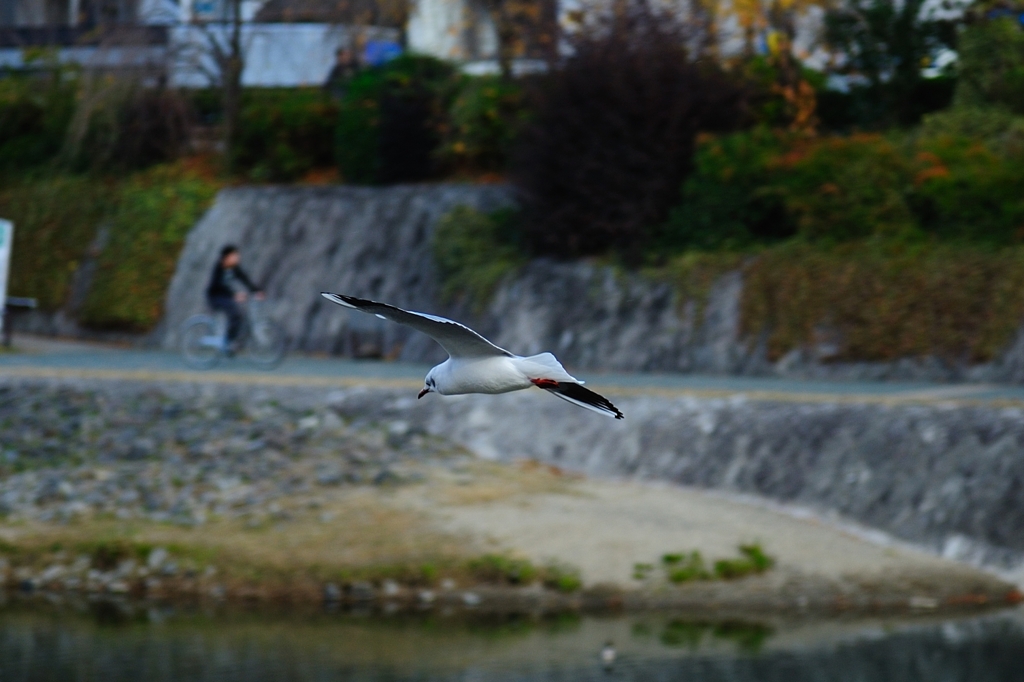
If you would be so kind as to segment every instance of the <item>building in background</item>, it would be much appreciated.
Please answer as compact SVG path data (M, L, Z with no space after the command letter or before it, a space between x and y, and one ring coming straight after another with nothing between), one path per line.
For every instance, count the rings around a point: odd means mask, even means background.
M411 0L406 30L406 42L410 51L461 63L465 72L477 74L498 72L503 58L510 61L513 73L525 73L543 70L557 54L559 0Z
M337 50L350 47L369 64L389 57L401 49L462 63L469 73L497 72L503 56L512 61L515 73L543 69L555 54L559 0L240 0L246 56L244 84L255 86L293 86L320 83L335 63ZM215 26L230 16L232 0L0 0L0 67L22 68L44 48L52 48L59 60L102 68L144 68L168 64L170 81L187 86L200 86L206 66L196 62L197 51Z
M34 63L46 63L51 59L103 70L141 70L164 74L171 83L188 87L205 87L211 78L209 41L226 39L231 11L229 0L0 0L0 68L31 68ZM285 87L323 84L342 48L354 49L370 62L393 55L399 47L406 14L396 10L405 5L367 0L241 0L242 42L245 59L244 86Z

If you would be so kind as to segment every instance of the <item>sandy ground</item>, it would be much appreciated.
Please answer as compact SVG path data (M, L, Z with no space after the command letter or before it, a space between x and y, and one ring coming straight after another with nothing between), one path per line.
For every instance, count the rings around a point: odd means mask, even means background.
M558 561L578 567L586 584L609 583L625 586L638 586L632 577L634 563L658 563L663 554L698 550L710 561L737 556L738 544L757 542L777 560L779 570L836 580L854 577L859 581L901 574L974 573L974 569L942 559L896 542L886 541L877 533L861 533L811 517L804 517L767 506L700 490L669 486L563 477L539 467L533 471L480 462L445 482L406 489L393 502L418 512L443 533L466 536L480 549L510 551L540 562Z
M325 583L352 574L379 585L399 567L403 576L429 565L441 568L436 583L461 605L460 590L478 590L488 608L499 610L583 608L680 609L702 614L729 613L856 610L862 612L988 606L1019 603L1021 594L1012 585L972 567L944 560L873 533L852 529L761 503L693 489L575 477L536 463L501 464L456 454L448 459L409 465L403 472L407 483L378 486L338 486L279 499L274 516L260 519L212 519L196 527L107 517L60 524L30 522L3 525L0 538L20 552L11 567L2 569L20 580L22 566L32 566L38 580L56 564L76 559L60 548L124 540L174 549L176 560L202 578L175 589L248 597L249 593L318 601ZM465 565L485 553L516 554L542 566L557 563L579 571L585 590L574 593L537 592L536 585L510 589L475 583ZM778 564L764 575L738 580L695 581L672 587L660 565L663 554L699 551L709 564L717 559L738 557L739 544L757 542ZM644 580L633 577L637 563L655 566ZM423 587L413 579L410 595Z

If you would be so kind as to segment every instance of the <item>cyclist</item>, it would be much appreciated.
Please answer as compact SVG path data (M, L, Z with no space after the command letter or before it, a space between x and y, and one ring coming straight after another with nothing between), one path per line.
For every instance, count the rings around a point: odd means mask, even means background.
M219 258L214 268L206 292L207 301L212 309L225 312L228 319L226 352L231 356L237 349L237 338L243 322L243 314L240 304L245 302L250 294L259 301L264 298L263 290L252 282L240 266L240 251L235 245L225 245L221 250Z

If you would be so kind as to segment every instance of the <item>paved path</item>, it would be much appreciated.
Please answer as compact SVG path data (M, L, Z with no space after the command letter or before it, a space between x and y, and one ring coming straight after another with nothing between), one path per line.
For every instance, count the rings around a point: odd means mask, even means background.
M262 371L241 359L225 360L211 371L190 370L177 354L165 351L127 349L108 345L63 341L24 336L17 338L14 352L0 353L0 375L33 378L86 378L119 380L203 382L264 385L338 387L353 386L418 389L429 366L411 363L354 360L309 356L291 356L274 371ZM863 402L900 404L947 402L1001 406L1024 406L1024 386L985 384L947 384L916 382L857 382L645 373L609 373L580 371L576 373L595 389L617 395L657 395L713 398L743 395L748 399L806 402Z

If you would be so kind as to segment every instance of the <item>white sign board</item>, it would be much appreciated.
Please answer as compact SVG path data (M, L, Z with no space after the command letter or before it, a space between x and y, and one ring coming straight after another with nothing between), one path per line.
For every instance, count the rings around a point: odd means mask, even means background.
M14 224L9 221L0 219L0 332L3 332L3 321L2 306L6 305L7 290L10 256L12 248Z

